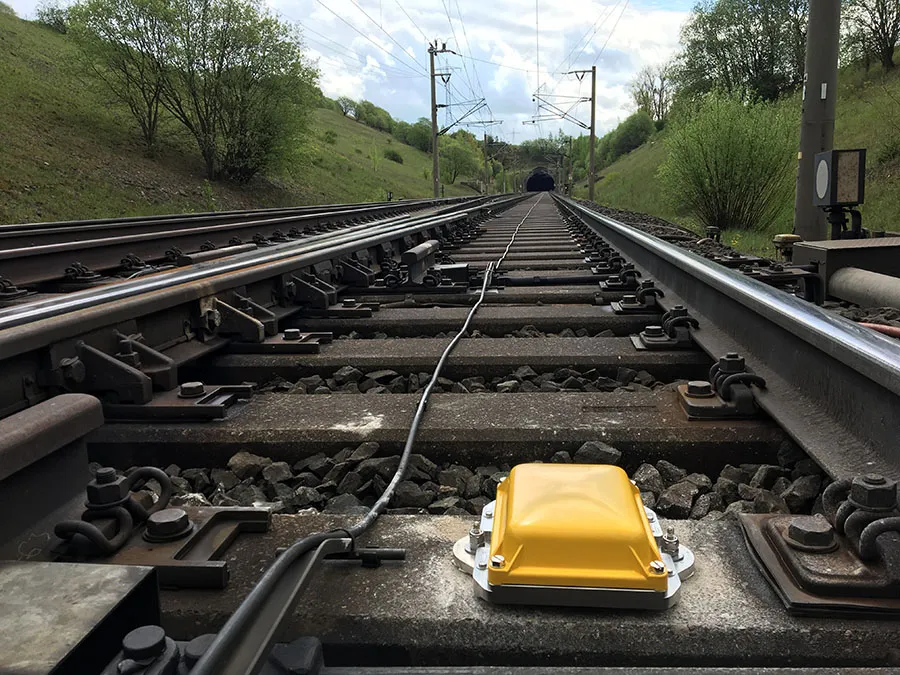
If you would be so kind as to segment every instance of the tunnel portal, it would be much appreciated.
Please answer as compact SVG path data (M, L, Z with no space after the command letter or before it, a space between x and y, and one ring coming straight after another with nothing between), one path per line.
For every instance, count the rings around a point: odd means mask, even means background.
M525 190L529 192L551 191L555 189L555 181L545 167L536 167L528 177L525 183Z

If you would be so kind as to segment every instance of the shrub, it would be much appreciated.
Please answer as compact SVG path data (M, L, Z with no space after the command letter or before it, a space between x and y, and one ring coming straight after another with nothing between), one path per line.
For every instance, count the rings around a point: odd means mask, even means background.
M656 129L652 119L643 111L638 111L627 118L617 127L611 140L612 161L639 147L650 138Z
M674 124L667 142L668 156L658 172L665 194L680 211L693 215L705 226L749 230L767 226L784 214L791 205L796 152L795 121L771 104L744 102L738 97L713 91L703 97L694 110Z
M385 148L383 152L384 157L390 161L395 162L399 164L403 164L403 158L398 151L391 148Z
M326 130L323 136L324 141L329 144L334 145L337 139L337 134L332 130Z
M68 25L69 21L68 10L52 0L48 0L39 4L36 8L35 13L37 23L41 24L58 32L64 34L68 33Z
M900 135L894 135L888 137L877 150L875 159L879 165L888 165L900 162Z
M16 16L16 13L12 7L4 2L0 2L0 14L6 14Z

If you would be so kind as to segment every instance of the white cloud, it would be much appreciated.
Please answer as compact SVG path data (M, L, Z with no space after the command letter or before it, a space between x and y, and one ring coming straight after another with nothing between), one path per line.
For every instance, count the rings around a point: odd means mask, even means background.
M627 83L642 66L666 61L677 48L680 28L693 0L671 0L665 3L643 0L625 5L626 0L539 0L540 39L538 53L535 29L535 4L530 0L301 0L266 0L271 8L287 20L302 24L311 56L318 59L321 75L320 85L327 95L367 99L388 110L396 118L410 120L428 116L427 38L445 41L451 50L489 63L444 54L437 57L438 69L451 69L451 101L456 102L484 96L491 109L473 117L503 119L505 124L492 130L505 139L518 141L561 129L576 134L582 130L570 122L549 121L536 125L521 125L537 111L531 97L538 85L538 60L542 92L571 97L590 95L589 77L579 83L575 77L561 75L559 71L586 68L597 62L598 135L611 128L632 111ZM21 16L32 16L37 0L7 0ZM589 105L582 103L571 112L581 120L589 120ZM553 99L565 110L573 99ZM464 107L452 107L452 115L462 114ZM446 100L442 84L437 99Z

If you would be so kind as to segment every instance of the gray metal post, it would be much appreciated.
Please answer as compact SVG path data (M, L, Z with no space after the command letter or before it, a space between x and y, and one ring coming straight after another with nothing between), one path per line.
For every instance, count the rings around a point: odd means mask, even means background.
M590 134L589 157L589 192L588 197L590 201L594 201L595 191L595 143L596 145L595 132L596 100L596 66L593 66L591 70L592 75L591 98Z
M794 233L808 241L823 240L827 238L827 224L825 214L813 205L813 194L815 175L814 159L816 154L833 148L838 56L840 29L840 0L810 0L807 38L805 74L794 214Z
M438 125L435 74L435 56L436 46L429 45L430 65L431 109L432 137L432 145L431 143L433 166L432 172L433 188L433 198L440 198L439 152L438 147Z

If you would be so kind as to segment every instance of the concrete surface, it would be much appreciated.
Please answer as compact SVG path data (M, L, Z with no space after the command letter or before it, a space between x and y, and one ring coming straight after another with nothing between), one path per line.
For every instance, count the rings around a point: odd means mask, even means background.
M451 544L468 531L469 519L449 517L383 516L362 540L368 544L407 549L407 562L386 564L375 570L344 562L325 563L302 598L283 637L287 639L307 634L318 636L325 644L329 665L362 664L444 666L463 664L602 666L740 666L753 669L763 666L900 666L900 622L817 619L790 617L748 557L737 523L727 518L717 522L678 521L675 525L681 541L696 553L696 576L684 583L680 604L662 613L493 606L473 597L472 580L451 564ZM276 549L312 532L351 524L334 516L275 516L271 533L241 537L228 553L233 578L226 592L184 591L163 593L163 625L176 637L186 637L217 629L234 609L272 559Z
M564 305L508 306L482 305L470 328L497 337L520 329L526 325L532 325L542 332L557 332L565 328L585 328L594 334L610 329L620 336L641 331L648 323L648 315L616 315L609 306L578 306ZM381 331L397 337L415 337L420 335L459 330L469 311L468 307L432 308L422 312L420 308L386 308L374 313L371 318L363 321L357 318L341 319L321 319L298 316L290 319L285 327L294 327L312 331L331 331L337 334L356 330L366 334Z
M659 380L666 381L677 379L706 379L712 361L703 353L691 351L637 351L629 338L586 338L536 339L504 338L463 340L459 343L443 370L443 376L453 379L480 376L488 378L507 375L522 365L529 365L537 372L551 372L557 368L570 367L583 372L594 369L601 375L614 378L619 367L646 370ZM366 371L385 368L404 374L431 371L449 340L414 339L338 340L322 346L319 355L270 355L234 354L217 357L213 367L215 376L228 375L228 382L254 381L261 382L277 375L289 379L316 373L324 376L345 365L351 365Z
M432 398L416 442L416 451L439 461L455 461L475 465L548 459L557 450L573 451L587 440L602 440L623 451L623 465L630 469L642 462L665 458L690 471L712 472L726 463L772 461L784 433L767 419L719 422L687 421L672 390L651 392L496 394L436 394ZM163 466L173 461L180 466L223 466L234 452L246 450L274 458L294 461L320 451L335 452L343 447L370 440L383 444L383 451L401 449L420 396L413 394L358 395L297 395L274 393L257 395L240 409L232 409L227 419L216 422L153 424L108 423L87 438L91 459L119 466L148 463Z

